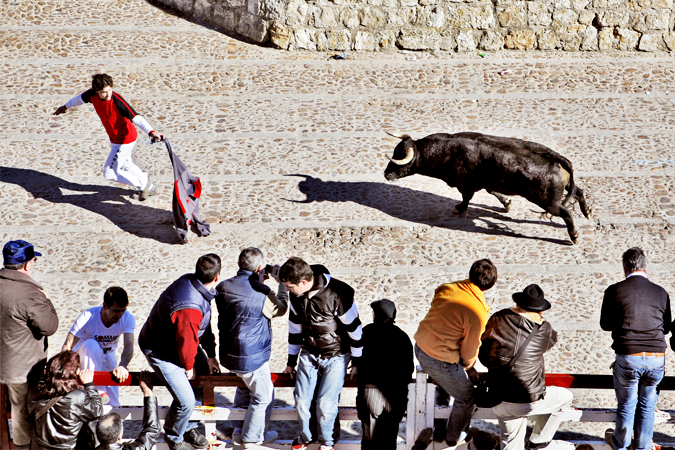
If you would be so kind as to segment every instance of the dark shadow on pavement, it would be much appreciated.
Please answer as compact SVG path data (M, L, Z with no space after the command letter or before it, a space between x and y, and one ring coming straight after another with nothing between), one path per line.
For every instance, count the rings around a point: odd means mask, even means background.
M548 221L515 219L497 212L500 208L471 202L465 216L452 214L452 209L461 202L449 198L387 183L371 182L359 182L325 181L305 174L288 174L285 176L294 176L306 178L298 184L299 191L307 197L302 201L293 201L298 203L329 202L352 202L378 210L398 219L442 228L484 234L541 240L561 245L572 245L571 241L535 236L528 236L517 232L499 221L517 224L532 224L565 229L564 225ZM474 220L484 222L487 228L476 226Z
M109 186L72 183L55 176L30 169L13 168L0 166L0 182L16 184L26 190L35 198L39 198L57 204L70 204L103 216L124 231L141 238L152 239L165 244L182 244L173 228L173 220L171 211L156 208L132 202L128 198L131 190ZM62 189L77 192L72 194L63 193Z

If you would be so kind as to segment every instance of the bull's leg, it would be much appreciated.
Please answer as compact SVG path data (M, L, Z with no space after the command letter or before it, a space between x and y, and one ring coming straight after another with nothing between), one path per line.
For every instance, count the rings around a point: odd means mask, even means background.
M463 191L460 190L461 195L462 193L463 200L461 203L455 206L455 209L457 213L463 213L468 209L468 205L473 196L475 192L476 191L471 191L467 190Z
M576 244L578 240L578 233L576 229L573 221L573 217L569 210L561 205L556 207L554 206L550 207L547 211L551 214L562 218L566 224L568 233L573 243Z
M504 206L505 212L509 212L511 205L512 201L507 197L500 193L495 192L488 190L487 191L488 193L496 197L502 204Z
M587 205L583 190L578 186L576 186L576 193L575 197L579 204L581 210L585 217L588 219L592 216L592 208Z

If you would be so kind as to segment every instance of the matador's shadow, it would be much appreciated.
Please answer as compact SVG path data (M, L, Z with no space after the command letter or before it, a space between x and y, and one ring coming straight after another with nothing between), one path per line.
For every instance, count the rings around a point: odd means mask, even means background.
M513 230L505 224L489 220L494 219L504 222L542 225L546 227L565 228L564 225L547 221L515 219L497 212L501 208L475 203L470 204L466 217L452 214L452 210L460 201L388 183L327 181L304 174L289 174L286 176L296 176L306 178L298 184L299 190L307 197L303 201L294 201L300 203L327 202L352 202L379 210L393 217L412 222L443 228L492 235L497 235L539 240L564 245L571 245L570 241L536 236L527 236ZM475 226L474 219L486 224L487 228Z
M122 230L142 238L152 239L164 244L176 244L181 243L174 230L169 224L173 224L171 211L156 208L132 202L128 199L130 190L122 188L69 182L56 176L43 173L36 170L6 167L0 166L0 182L16 184L32 194L34 198L40 198L56 204L71 204L100 215L111 221ZM76 192L71 194L62 190Z

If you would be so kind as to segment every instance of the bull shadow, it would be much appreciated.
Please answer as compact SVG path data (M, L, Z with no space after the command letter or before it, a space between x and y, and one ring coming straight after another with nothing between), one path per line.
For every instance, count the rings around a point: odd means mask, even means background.
M173 229L173 219L171 211L169 211L131 202L128 197L131 192L129 189L89 184L80 184L67 181L56 176L29 169L5 167L0 166L0 182L14 184L21 187L37 199L42 199L55 204L70 204L99 215L109 220L122 230L141 238L151 239L166 244L178 244L182 243Z
M531 224L566 229L565 225L543 220L516 219L500 213L504 209L478 203L470 203L466 216L453 214L452 209L461 201L388 183L368 182L325 181L305 174L289 174L285 176L305 177L298 185L299 191L307 197L303 201L294 201L299 203L330 202L351 202L379 210L390 216L403 220L442 228L483 234L540 240L561 245L572 245L571 241L537 236L528 236L515 231L502 222L517 224ZM474 219L484 223L487 228L474 225Z

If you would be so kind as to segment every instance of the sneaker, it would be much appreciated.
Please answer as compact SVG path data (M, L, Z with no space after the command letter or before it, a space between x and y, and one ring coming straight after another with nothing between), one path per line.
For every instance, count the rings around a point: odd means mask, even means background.
M613 450L617 450L614 443L613 442L613 434L614 430L613 428L609 428L605 430L605 435L604 435L606 443L610 445L610 446Z
M110 402L110 398L108 394L106 393L101 393L101 403L104 405L108 404Z
M319 450L334 450L334 447L332 445L328 445L322 444L319 448Z
M149 182L149 186L145 186L147 187L141 191L139 195L139 201L144 201L151 196L155 196L158 192L157 188L154 184Z
M191 450L191 448L187 443L183 441L179 442L174 442L169 440L165 440L170 450Z
M303 443L302 444L302 440L299 437L294 439L291 445L291 449L294 450L304 450L308 449L308 446Z
M242 444L241 435L241 428L236 427L238 428L234 428L232 436L232 439L233 445L240 445Z
M193 447L199 449L203 449L209 447L209 442L206 437L193 428L184 434L184 440L188 443Z
M450 441L446 440L446 444L448 448L449 447L453 448L469 443L472 439L473 433L470 428L465 434L465 438L459 441Z

